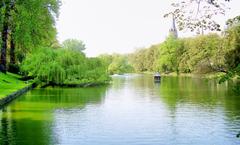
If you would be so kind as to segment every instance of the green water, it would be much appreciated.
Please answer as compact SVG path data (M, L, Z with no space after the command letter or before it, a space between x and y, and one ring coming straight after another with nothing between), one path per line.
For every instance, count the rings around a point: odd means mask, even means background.
M17 99L8 106L2 109L0 113L0 144L7 145L94 145L198 145L240 145L240 138L235 137L240 130L240 96L235 95L230 91L231 85L227 83L220 85L213 81L207 81L203 79L182 77L166 77L162 79L161 83L154 83L151 75L127 75L123 76L113 76L113 82L108 86L88 88L58 88L36 89L31 91Z

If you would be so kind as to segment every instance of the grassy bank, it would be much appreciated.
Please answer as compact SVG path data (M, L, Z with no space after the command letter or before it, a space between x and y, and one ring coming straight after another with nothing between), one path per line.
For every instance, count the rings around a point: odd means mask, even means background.
M21 76L14 74L10 73L4 74L5 73L0 73L0 99L1 99L25 87L29 85L29 83L20 80Z

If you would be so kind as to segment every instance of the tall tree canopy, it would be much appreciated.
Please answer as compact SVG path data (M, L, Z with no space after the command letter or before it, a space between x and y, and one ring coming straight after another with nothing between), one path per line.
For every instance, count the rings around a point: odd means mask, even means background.
M0 71L6 72L7 68L7 49L10 48L10 57L11 63L15 63L15 53L19 58L24 57L26 53L30 51L34 48L38 46L45 45L51 46L56 40L56 34L55 21L57 17L60 4L60 0L2 0L0 5L1 13L0 17L1 23L0 27L1 33L1 54Z

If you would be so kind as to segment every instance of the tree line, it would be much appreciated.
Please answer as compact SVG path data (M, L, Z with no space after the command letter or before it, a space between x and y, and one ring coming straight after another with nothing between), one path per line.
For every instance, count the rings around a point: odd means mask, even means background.
M163 43L151 46L150 48L140 49L130 55L129 60L130 64L134 67L136 72L147 72L145 71L154 72L169 73L173 72L180 73L204 73L202 74L213 72L227 72L239 66L240 60L240 53L237 40L240 36L240 35L236 32L240 30L239 25L235 27L230 29L223 35L214 34L214 33L206 35L201 35L194 37L177 39L170 35Z
M55 23L59 13L59 8L61 4L60 0L1 0L0 5L0 44L1 48L0 65L0 71L4 73L8 71L16 73L20 72L25 76L33 77L48 83L60 84L70 84L95 82L103 82L109 79L108 74L121 74L131 72L156 72L169 73L173 72L180 73L197 73L220 72L226 73L222 80L223 81L239 75L240 65L239 67L240 59L240 24L240 16L236 17L227 21L228 28L221 35L214 33L206 35L198 35L195 37L177 39L172 34L162 43L154 45L149 48L140 49L131 54L123 55L116 54L110 55L102 55L97 58L87 58L83 52L85 48L84 42L70 39L60 44L56 38L56 28ZM178 25L180 29L187 29L200 31L209 29L218 30L218 25L209 19L209 23L205 23L204 19L191 25L187 24L187 19L183 19L186 14L181 12L179 8L186 5L186 1L181 3L172 5L177 9L170 13L175 15ZM205 2L219 10L218 2L214 0L210 1L202 0L195 0L190 3L201 4L197 2Z
M113 73L138 72L153 72L170 73L174 72L178 73L194 73L203 74L221 72L225 74L220 81L228 80L237 76L238 80L240 75L240 30L240 16L234 18L227 21L227 29L220 34L216 33L212 33L205 35L198 35L193 37L183 38L177 38L171 34L167 37L165 41L159 44L153 45L151 47L147 48L138 49L133 53L126 55L108 55L100 56L100 58L105 59L104 61L108 62L109 68L108 67L109 73ZM118 61L118 63L114 62L116 58L118 58L121 57L125 59L125 61ZM112 71L113 66L118 66Z

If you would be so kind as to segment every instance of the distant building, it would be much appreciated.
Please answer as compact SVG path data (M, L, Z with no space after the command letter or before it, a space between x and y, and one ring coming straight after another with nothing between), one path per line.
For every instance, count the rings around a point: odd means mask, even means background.
M173 15L172 20L173 18L172 22L172 26L169 31L169 34L172 35L176 38L178 38L178 31L177 30L175 17L173 14L172 17Z

